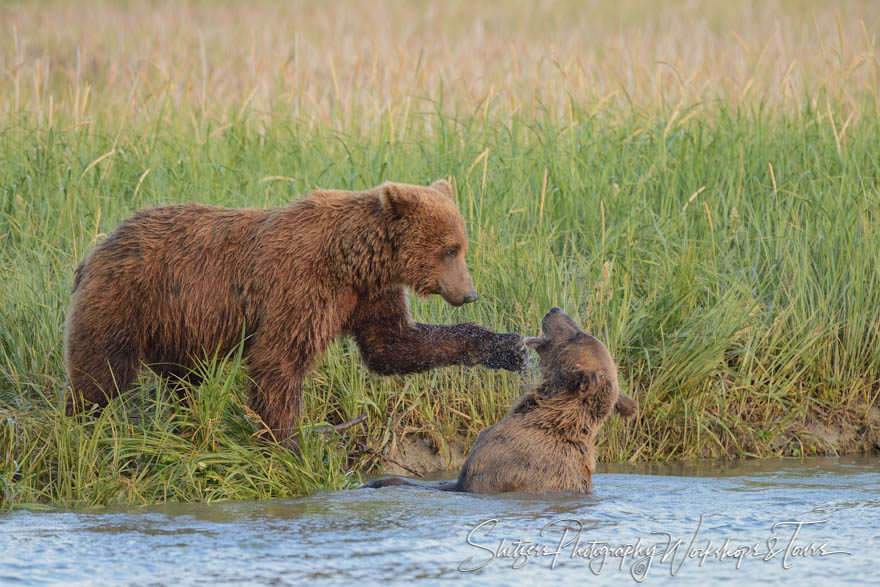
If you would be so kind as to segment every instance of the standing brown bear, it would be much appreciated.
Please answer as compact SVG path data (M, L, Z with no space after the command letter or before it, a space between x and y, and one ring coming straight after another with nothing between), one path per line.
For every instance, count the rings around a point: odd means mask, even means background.
M464 259L468 244L464 221L453 200L450 185L441 179L428 187L391 183L363 192L315 191L303 199L278 209L226 209L193 204L165 206L140 211L123 222L85 257L75 271L72 302L67 316L65 354L72 392L67 411L74 412L82 402L105 405L109 398L129 387L142 364L166 374L184 375L197 360L215 352L226 353L245 337L245 354L253 384L250 404L279 439L288 437L301 409L302 379L333 338L342 332L355 338L366 366L379 374L403 374L456 364L520 370L526 357L518 334L499 334L469 323L446 326L418 324L411 317L404 287L420 295L439 294L454 307L478 299Z
M542 319L542 336L526 338L525 344L533 346L539 355L543 382L522 395L503 420L480 432L468 455L456 482L438 486L418 486L433 489L481 493L522 492L585 493L591 489L591 478L595 467L594 444L604 420L616 409L625 418L633 417L638 408L637 401L619 392L616 366L607 349L599 340L584 332L560 309L552 308ZM397 476L367 483L368 488L415 484Z

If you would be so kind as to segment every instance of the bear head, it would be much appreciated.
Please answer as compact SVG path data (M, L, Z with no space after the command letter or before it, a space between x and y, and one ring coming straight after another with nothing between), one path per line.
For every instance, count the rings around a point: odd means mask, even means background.
M580 329L571 318L558 308L552 308L543 318L541 324L541 336L524 338L524 344L533 347L539 356L539 366L544 379L555 383L554 388L564 391L580 393L609 393L615 397L619 396L617 368L608 350L601 341Z
M387 182L379 187L379 201L391 224L395 253L395 271L397 280L413 289L417 295L440 294L450 305L457 306L475 301L477 297L465 260L468 244L464 220L454 202L450 185L444 180L438 180L428 187Z

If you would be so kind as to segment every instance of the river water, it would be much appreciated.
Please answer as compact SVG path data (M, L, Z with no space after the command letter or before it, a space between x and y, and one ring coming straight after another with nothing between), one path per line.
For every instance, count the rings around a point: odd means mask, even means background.
M300 499L212 504L174 504L121 510L37 513L22 511L0 514L0 583L123 583L146 584L197 583L431 583L459 579L486 584L588 580L602 584L670 582L684 584L726 581L736 584L787 581L872 582L878 578L875 549L880 543L880 458L873 456L784 460L618 465L600 465L591 495L472 495L399 487L319 493Z

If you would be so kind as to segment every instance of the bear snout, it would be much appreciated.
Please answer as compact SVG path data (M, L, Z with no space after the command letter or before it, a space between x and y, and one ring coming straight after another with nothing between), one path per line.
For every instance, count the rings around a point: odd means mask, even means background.
M552 340L561 339L565 337L570 336L577 332L582 332L568 315L558 307L553 307L546 313L542 319L541 324L543 335Z
M449 304L457 307L467 303L475 302L478 298L470 275L466 269L445 275L438 283L437 291L444 299Z
M446 302L455 307L459 307L465 304L474 302L478 299L478 295L475 290L471 290L471 292L464 295L464 296L450 292L442 288L441 287L439 293Z

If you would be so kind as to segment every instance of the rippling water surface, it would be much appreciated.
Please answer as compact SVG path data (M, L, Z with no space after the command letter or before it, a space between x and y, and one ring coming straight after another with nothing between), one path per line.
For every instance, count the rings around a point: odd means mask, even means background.
M877 577L874 549L880 542L880 457L600 466L591 496L521 495L481 496L400 487L320 493L301 499L253 503L179 504L123 510L39 513L20 511L0 515L0 582L35 583L218 583L411 582L465 579L471 582L511 584L521 581L584 580L609 584L645 578L650 582L696 583L723 580L754 583L790 580L870 582Z

